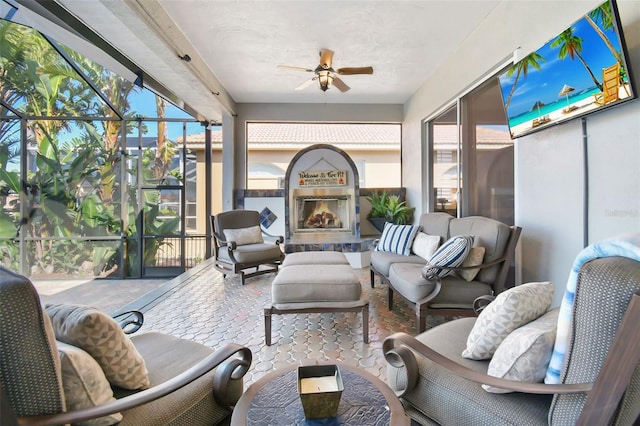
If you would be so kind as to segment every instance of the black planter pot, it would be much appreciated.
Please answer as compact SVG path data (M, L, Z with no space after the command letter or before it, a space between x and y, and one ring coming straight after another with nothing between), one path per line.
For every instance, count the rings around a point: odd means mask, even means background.
M368 220L378 231L382 233L384 228L385 223L389 220L385 218L368 218Z

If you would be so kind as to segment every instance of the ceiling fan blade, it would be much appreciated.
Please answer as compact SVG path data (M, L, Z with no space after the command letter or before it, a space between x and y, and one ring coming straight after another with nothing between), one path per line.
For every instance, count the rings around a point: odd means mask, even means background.
M289 66L283 65L280 65L276 66L280 69L289 70L299 71L308 72L312 72L315 70L302 67Z
M302 90L304 89L311 84L316 80L316 78L315 76L310 79L307 80L294 89L297 90Z
M349 67L339 68L336 72L341 75L346 75L367 74L373 74L373 68L370 66L366 67Z
M344 83L341 79L334 75L332 84L342 92L346 92L346 91L350 90L350 87Z
M328 69L332 67L332 60L334 53L334 52L328 49L321 49L320 54L320 64L324 69Z

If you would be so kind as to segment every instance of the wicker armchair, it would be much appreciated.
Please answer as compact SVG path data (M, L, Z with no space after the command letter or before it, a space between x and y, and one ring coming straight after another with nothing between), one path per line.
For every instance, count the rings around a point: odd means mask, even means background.
M565 361L560 374L560 384L526 383L486 375L490 360L470 360L461 356L476 318L462 318L445 323L415 337L402 333L394 334L384 341L383 348L388 364L388 382L400 397L409 416L421 424L447 424L572 425L637 424L640 419L640 329L637 325L640 321L640 261L625 257L606 257L587 261L579 270L573 308L573 319ZM482 384L514 391L513 393L489 393L482 388Z
M233 210L215 215L211 217L211 223L214 240L214 254L215 262L214 266L225 277L229 274L239 274L243 286L246 278L268 273L276 273L285 256L281 246L284 241L282 236L276 237L267 233L261 228L259 212L249 210ZM276 238L275 244L263 241L262 234ZM246 272L251 268L255 268L254 272Z
M228 417L243 390L243 377L251 363L251 350L242 346L230 343L216 351L198 343L159 333L152 332L135 335L129 339L144 360L150 386L143 390L126 390L112 385L104 379L108 401L68 411L70 393L84 389L95 392L95 373L85 374L86 381L66 381L59 352L66 344L57 341L50 317L42 308L38 294L29 279L0 267L0 399L2 410L2 424L41 425L77 424L88 420L102 418L98 424L113 424L112 420L105 420L104 416L123 415L119 425L164 424L218 424ZM133 322L140 322L141 317L133 315ZM79 369L87 365L78 363L74 366ZM108 353L117 358L115 349Z

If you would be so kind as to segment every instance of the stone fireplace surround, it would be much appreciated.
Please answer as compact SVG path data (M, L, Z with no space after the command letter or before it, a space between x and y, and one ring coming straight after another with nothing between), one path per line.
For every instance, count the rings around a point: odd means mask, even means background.
M319 144L307 148L299 152L292 160L285 176L285 189L241 190L235 191L235 208L240 209L246 208L260 211L266 206L271 205L271 210L284 211L284 218L280 212L275 223L267 232L285 236L285 253L312 251L335 251L344 252L353 268L361 268L369 265L369 255L373 241L381 235L366 220L366 215L370 207L367 200L362 201L367 211L361 212L361 201L375 191L385 191L390 194L396 194L405 200L406 188L359 188L358 171L350 157L340 149L331 145ZM335 198L346 192L354 194L350 198L351 205L350 229L329 230L301 232L291 232L291 222L297 220L292 205L295 193L316 198ZM351 171L347 177L347 183L354 184L347 187L328 187L300 188L297 182L297 171L311 168L347 170L347 165ZM365 233L361 236L361 229L365 229ZM294 177L296 182L290 183ZM328 196L326 189L330 189Z
M323 144L316 144L299 151L291 161L285 175L285 213L285 239L303 242L341 238L360 237L359 196L359 178L358 171L350 157L342 150L331 145ZM345 172L345 186L332 183L309 186L305 186L298 177L306 173L312 174L316 172ZM314 218L306 217L300 217L310 212L308 207L322 206L317 213L321 215L339 216L340 226L306 226L309 219L312 223ZM335 212L328 212L330 205L339 210ZM318 217L318 222L323 222L322 218Z

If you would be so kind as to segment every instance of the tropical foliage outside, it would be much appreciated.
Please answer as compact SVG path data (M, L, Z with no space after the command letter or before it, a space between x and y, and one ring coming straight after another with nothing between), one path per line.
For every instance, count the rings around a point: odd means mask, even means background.
M179 185L183 179L175 160L178 155L178 146L166 137L166 124L162 121L149 124L130 107L129 98L143 89L73 51L48 40L35 30L0 19L0 195L0 258L3 265L18 271L24 263L29 266L31 274L102 275L117 273L123 276L135 276L141 262L153 266L158 250L169 241L159 237L146 242L140 256L141 234L162 236L179 235L181 217L174 211L162 207L159 190L140 191L138 179L149 185L171 182ZM134 155L126 156L127 140L146 134L150 125L157 126L156 146L138 149ZM156 96L156 117L163 119L166 102Z

